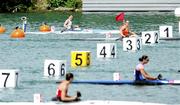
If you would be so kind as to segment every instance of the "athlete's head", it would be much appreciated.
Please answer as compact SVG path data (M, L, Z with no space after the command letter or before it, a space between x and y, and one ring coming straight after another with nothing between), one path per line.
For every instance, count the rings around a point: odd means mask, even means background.
M128 26L129 25L129 21L128 20L124 20L123 23L124 25Z
M73 75L72 73L67 73L66 76L66 80L68 81L72 81L74 76Z
M70 14L69 19L72 20L73 18L72 14L71 16Z
M139 61L145 63L143 64L147 64L149 61L149 59L147 55L143 55L140 59L139 57Z

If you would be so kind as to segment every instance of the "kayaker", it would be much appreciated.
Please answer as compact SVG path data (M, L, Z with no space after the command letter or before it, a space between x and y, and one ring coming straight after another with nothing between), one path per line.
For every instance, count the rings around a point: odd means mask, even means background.
M144 65L148 63L149 61L149 59L147 55L143 55L140 59L139 57L139 64L136 66L135 71L135 80L157 80L158 78L150 76L145 70L145 69Z
M69 31L80 30L79 26L78 25L74 25L74 27L72 23L73 17L71 14L68 18L69 19L66 19L65 23L64 21L63 30L62 28L61 33L65 31Z
M55 101L58 100L59 101L66 102L79 101L81 96L81 94L78 90L77 93L75 96L69 96L68 93L69 86L72 81L73 81L73 77L74 77L72 73L67 73L66 75L66 79L60 83L57 89L56 93L56 97L51 100Z
M123 25L119 27L120 35L122 38L127 37L131 37L136 36L136 34L130 30L129 25L129 21L127 19L124 23L123 21Z

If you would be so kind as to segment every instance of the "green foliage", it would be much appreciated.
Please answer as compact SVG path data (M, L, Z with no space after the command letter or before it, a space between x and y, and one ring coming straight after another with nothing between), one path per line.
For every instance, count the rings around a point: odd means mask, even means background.
M51 7L55 7L64 6L65 4L65 0L50 0L48 1L49 3L50 8Z
M82 8L82 0L76 0L76 4L75 7L79 9L80 8Z
M67 2L65 4L66 7L75 9L83 7L82 6L82 1L80 0L67 0Z
M3 3L0 3L0 12L16 12L21 11L19 12L25 11L29 8L28 7L32 6L32 4L30 0L2 0L1 2Z
M82 8L82 0L1 0L0 7L0 12L22 12L30 10L44 10L52 8L63 7L71 8L73 9L77 9Z

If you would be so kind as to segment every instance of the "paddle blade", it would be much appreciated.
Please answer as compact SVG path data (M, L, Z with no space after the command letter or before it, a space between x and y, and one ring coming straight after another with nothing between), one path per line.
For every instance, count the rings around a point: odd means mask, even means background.
M124 12L123 12L119 14L118 14L115 19L117 20L115 21L119 21L123 22L124 20Z

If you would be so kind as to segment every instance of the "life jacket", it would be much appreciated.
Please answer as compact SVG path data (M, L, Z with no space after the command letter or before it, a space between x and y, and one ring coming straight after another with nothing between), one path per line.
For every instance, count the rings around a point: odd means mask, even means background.
M129 29L128 28L124 28L126 29L122 30L123 35L127 37L128 35L129 37Z

